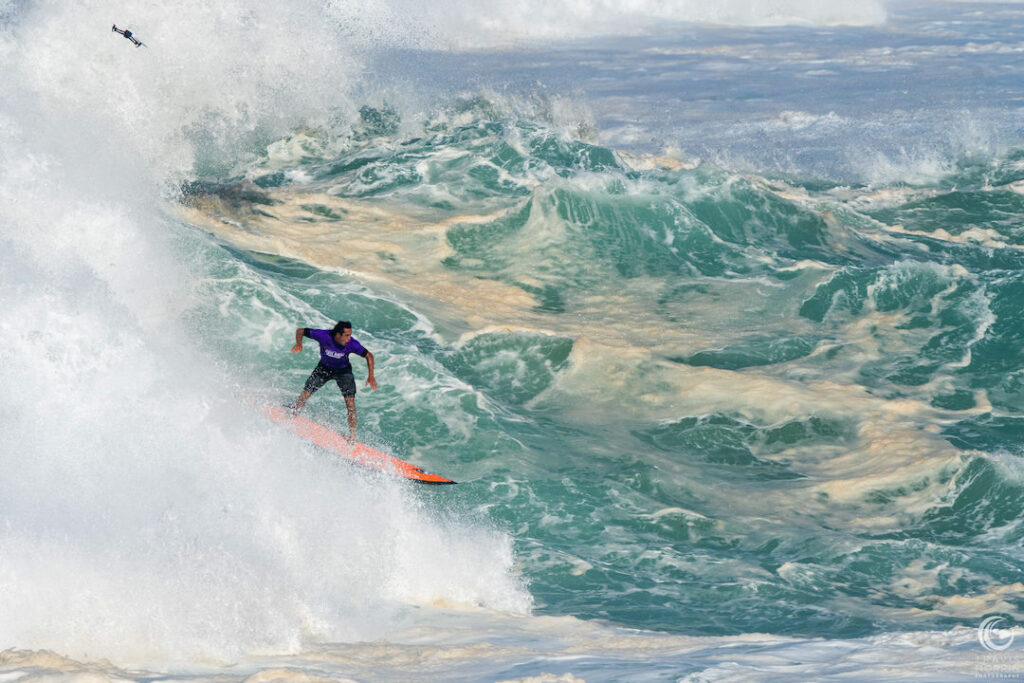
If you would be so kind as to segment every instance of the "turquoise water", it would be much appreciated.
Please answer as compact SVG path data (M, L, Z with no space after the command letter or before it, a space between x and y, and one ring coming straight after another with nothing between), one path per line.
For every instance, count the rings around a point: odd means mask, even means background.
M1023 432L1024 154L1019 131L1020 11L1015 5L837 5L829 17L794 5L788 20L733 2L712 16L608 6L604 18L501 6L508 36L469 8L459 21L398 3L360 15L299 3L265 10L227 3L215 17L188 3L178 10L134 7L146 51L135 52L103 33L35 40L97 8L2 7L2 53L12 66L0 111L0 375L1 379L0 604L0 672L15 679L45 670L143 678L170 673L185 679L320 675L371 680L499 680L553 674L600 680L962 679L1022 671L1019 642L994 660L976 637L985 616L1013 626L1024 612L1021 441ZM290 355L296 327L330 327L338 318L353 321L356 337L375 354L378 391L364 387L365 365L356 358L360 440L460 482L456 487L417 487L340 462L263 420L258 404L292 400L315 363L314 346ZM345 403L331 384L309 401L308 417L343 431Z
M431 125L423 134L405 139L388 130L352 136L328 159L305 152L297 159L256 162L241 179L195 188L197 200L249 188L227 215L258 235L294 231L288 244L301 244L303 225L316 226L319 268L256 248L246 252L227 247L215 259L226 274L207 284L213 309L198 317L199 327L227 326L226 360L244 356L263 386L298 388L310 362L281 354L281 343L254 354L245 330L252 322L250 298L280 290L312 307L321 325L336 318L353 319L389 387L359 396L366 422L396 450L466 483L456 490L430 495L432 504L481 511L511 535L537 613L596 618L635 628L690 634L775 633L839 638L973 623L976 617L942 610L944 600L1017 581L1021 489L1013 468L1015 436L1012 414L1019 409L1016 322L1003 322L1018 296L1020 258L1006 215L1019 175L1014 158L994 159L983 183L898 189L895 201L864 203L878 188L823 190L708 167L636 170L609 148L572 139L530 122L489 118L479 105L464 124ZM372 205L384 221L421 220L450 225L436 238L448 253L436 262L376 254L350 257L345 212L317 202L338 199ZM487 315L475 310L442 311L447 298L432 306L430 292L466 287L471 308L473 280L496 282L528 302L512 316L493 317L482 330L450 317ZM923 229L936 211L992 232L983 244ZM396 291L360 283L361 268L398 273ZM338 421L339 398L326 392L312 409L320 419ZM416 289L416 305L402 306L402 285ZM366 128L387 114L364 109ZM920 572L930 576L927 586L906 587ZM289 310L265 301L275 320ZM459 221L467 213L488 214L486 220ZM414 283L419 272L432 283L422 290Z

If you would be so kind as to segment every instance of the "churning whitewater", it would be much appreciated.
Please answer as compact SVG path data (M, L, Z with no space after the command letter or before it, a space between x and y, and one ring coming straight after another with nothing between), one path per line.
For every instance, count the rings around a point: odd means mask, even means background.
M1019 4L743 2L500 3L491 10L466 2L351 4L294 1L274 5L130 2L114 10L101 2L0 5L0 420L0 679L85 675L120 679L385 680L967 680L1024 675L1024 552L1024 358L1019 303L1024 295L1024 145L1020 130L1024 10ZM364 388L365 366L355 362L360 440L460 484L424 488L335 458L267 420L259 407L294 400L310 371L312 354L289 354L297 327L328 328L347 319L376 358L377 392ZM346 403L331 383L312 397L303 414L335 430L345 430ZM111 22L145 42L141 50L110 30Z

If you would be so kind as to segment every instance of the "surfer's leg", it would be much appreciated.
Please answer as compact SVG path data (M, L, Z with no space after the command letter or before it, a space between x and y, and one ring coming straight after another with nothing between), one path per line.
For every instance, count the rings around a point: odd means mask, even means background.
M307 391L303 391L295 402L292 404L291 409L296 414L301 411L307 401L312 394L311 392Z
M349 435L350 440L355 441L356 437L357 415L355 405L355 396L345 398L347 409L347 417L350 434Z
M356 430L357 418L355 404L356 386L354 377L351 371L339 373L336 377L337 383L345 400L347 408L347 417L350 433L350 439L354 441L356 438Z
M294 412L297 413L303 408L306 402L310 397L314 393L326 383L331 377L331 372L319 363L306 381L303 392L296 401L293 408Z

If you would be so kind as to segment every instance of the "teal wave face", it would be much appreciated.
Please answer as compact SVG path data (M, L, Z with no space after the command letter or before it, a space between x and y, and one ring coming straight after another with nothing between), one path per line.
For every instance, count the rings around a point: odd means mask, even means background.
M557 372L564 367L572 348L571 339L518 334L491 333L475 337L442 358L442 363L458 378L500 400L516 404L522 404L534 398L550 386Z
M838 188L831 182L773 180L713 167L642 163L534 121L505 117L478 100L410 135L390 112L365 109L355 130L299 134L278 144L294 153L258 161L240 178L190 186L189 197L216 195L249 238L308 254L315 266L253 248L211 248L216 266L193 320L235 332L226 356L242 359L262 386L284 394L298 390L309 365L283 352L294 325L352 319L360 339L377 354L381 391L359 393L361 417L375 442L465 483L453 490L424 493L424 504L483 517L514 536L520 564L539 612L603 619L634 627L700 634L763 632L835 637L976 623L975 615L956 610L957 596L1003 594L1019 570L1020 487L1011 462L1019 453L1024 329L1015 225L1024 215L1017 193L1003 186L895 188L881 201L873 188ZM405 256L397 226L436 227L432 247ZM310 406L315 419L339 424L338 399L325 394ZM364 240L381 240L373 255L358 257L345 246L356 223ZM1013 156L990 163L1013 183ZM499 300L473 294L484 282L501 288Z

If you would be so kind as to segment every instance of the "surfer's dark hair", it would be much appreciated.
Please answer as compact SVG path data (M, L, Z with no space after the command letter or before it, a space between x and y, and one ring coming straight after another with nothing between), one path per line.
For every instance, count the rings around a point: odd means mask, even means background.
M337 323L332 330L332 334L339 334L343 333L347 329L352 329L352 324L348 321L342 320L337 322Z

